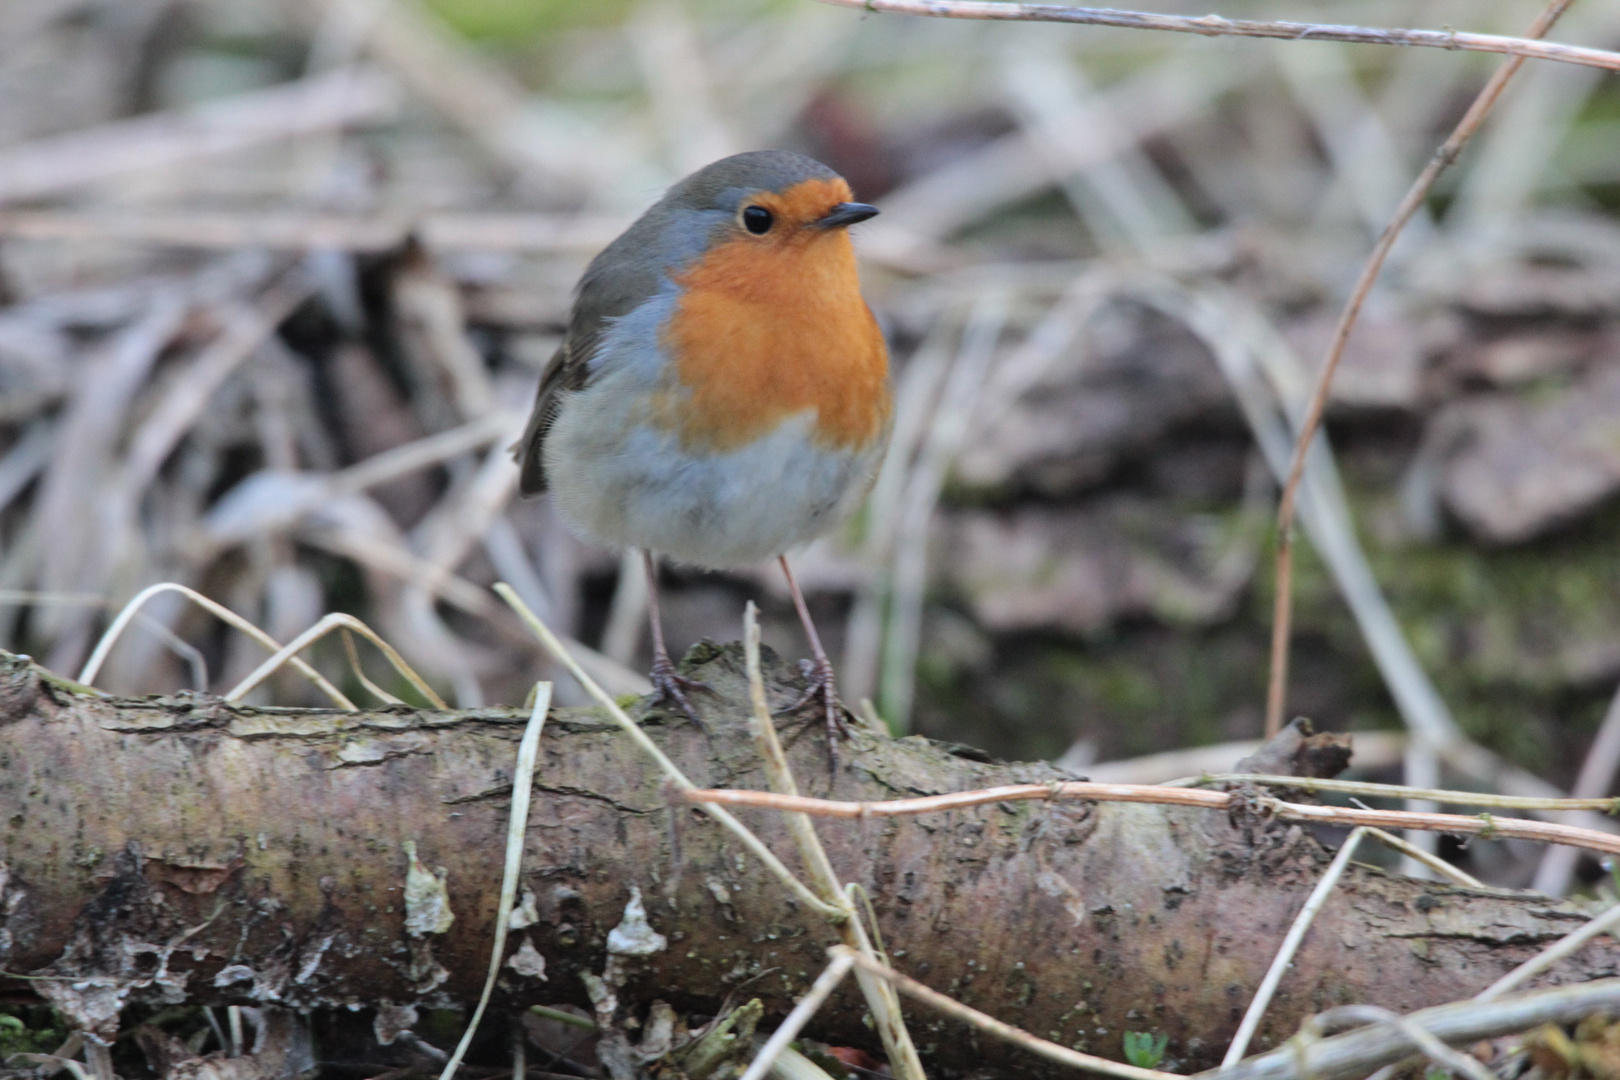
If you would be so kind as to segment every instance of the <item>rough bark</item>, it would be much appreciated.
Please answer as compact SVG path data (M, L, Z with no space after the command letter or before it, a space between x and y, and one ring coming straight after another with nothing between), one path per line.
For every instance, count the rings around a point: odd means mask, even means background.
M0 968L78 979L0 984L44 993L84 1024L112 1031L120 1006L140 1002L275 1004L301 1008L417 1002L451 1006L475 1000L486 966L522 710L360 712L235 708L202 696L143 701L77 698L41 681L32 666L0 653ZM1118 1057L1125 1030L1165 1032L1174 1062L1206 1066L1217 1056L1328 855L1305 830L1255 817L1125 804L1016 803L919 818L824 822L820 828L835 868L868 891L896 965L975 1006L1063 1043ZM605 940L636 885L669 949L649 960L624 994L700 1008L741 987L780 1013L815 975L834 936L694 807L671 807L662 778L603 717L588 710L557 710L544 734L523 870L539 919L513 935L512 953L531 946L545 959L544 979L506 969L500 992L507 1004L583 1002L582 972L602 970ZM1290 1035L1305 1013L1362 1000L1403 1012L1471 995L1583 918L1567 905L1537 895L1450 887L1352 867L1309 935L1271 1010L1257 1049ZM819 723L783 722L805 793L869 800L1058 778L1049 765L991 763L957 747L858 731L830 776ZM699 784L763 787L744 724L739 650L698 647L687 664L719 693L699 696L710 731L655 715L645 721L652 736ZM1043 1067L924 1012L910 1011L918 1042L935 1065L1014 1064L1026 1076ZM412 844L423 868L441 873L454 921L440 932L409 932L405 886ZM1573 981L1620 973L1620 946L1605 938L1543 981ZM818 1021L822 1035L866 1044L858 995L841 992ZM741 813L794 866L785 832L769 812ZM432 886L417 874L412 926L433 931ZM797 677L772 660L772 699L796 697Z

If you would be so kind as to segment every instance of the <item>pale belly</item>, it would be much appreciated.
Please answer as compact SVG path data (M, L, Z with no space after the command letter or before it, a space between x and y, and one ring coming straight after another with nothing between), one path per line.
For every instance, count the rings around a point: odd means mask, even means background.
M608 546L645 548L682 562L710 568L738 566L771 558L833 530L857 508L875 477L887 439L858 454L820 448L810 437L814 417L808 413L790 418L771 433L733 452L689 454L670 433L627 420L606 387L592 387L564 401L545 445L545 465L553 497L566 520L583 535Z

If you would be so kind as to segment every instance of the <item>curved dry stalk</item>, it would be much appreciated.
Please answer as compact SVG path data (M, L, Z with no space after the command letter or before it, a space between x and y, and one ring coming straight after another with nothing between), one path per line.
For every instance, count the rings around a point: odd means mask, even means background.
M403 700L389 693L373 682L365 673L351 632L345 627L340 636L353 674L365 689L386 704L393 705L404 704Z
M1285 703L1292 613L1293 530L1298 494L1311 444L1322 419L1332 381L1360 312L1390 253L1410 219L1424 205L1440 175L1460 156L1526 58L1526 54L1514 54L1494 72L1465 114L1416 179L1375 244L1340 315L1329 349L1317 376L1306 411L1299 422L1294 450L1278 506L1275 593L1265 733L1268 738L1280 731ZM1530 40L1544 36L1573 0L1553 0L1527 32Z
M506 582L496 582L494 590L530 628L556 660L562 664L586 691L630 737L637 747L655 761L677 790L684 793L697 790L696 786L580 665L553 632L533 612ZM705 811L737 837L752 854L799 899L821 914L835 921L847 917L843 907L827 903L807 886L750 830L733 816L718 806L704 805Z
M1390 833L1372 826L1361 826L1368 834L1392 849L1459 885L1470 888L1487 888L1483 882L1431 852L1422 849Z
M868 802L848 802L747 790L686 788L679 796L701 805L719 804L749 806L830 817L855 818L933 813L998 802L1067 799L1176 805L1219 810L1228 809L1241 795L1182 788L1066 782L1047 784L1021 784L935 796ZM1555 843L1620 854L1620 836L1554 823L1481 814L1476 816L1299 804L1262 796L1254 804L1281 819L1339 826L1370 826Z
M1197 34L1205 37L1232 36L1291 40L1330 41L1376 45L1439 48L1446 50L1505 54L1517 60L1538 59L1620 71L1620 53L1509 36L1423 29L1385 28L1281 21L1229 19L1216 15L1189 17L1126 10L990 0L820 0L828 4L871 12L959 19L1007 21L1042 21Z
M186 586L171 581L148 586L128 602L104 633L80 673L78 682L90 686L117 640L148 599L164 592L179 593L261 644L273 654L278 654L283 648L275 639L241 616L213 600ZM328 696L340 709L356 712L359 708L323 676L303 660L294 657L291 662L295 668Z
M377 646L395 668L434 708L443 710L448 708L447 704L415 671L395 649L359 619L345 613L328 613L314 625L277 651L224 696L223 700L229 702L238 700L254 688L283 664L296 659L296 654L332 630L341 627L353 629Z
M169 649L190 667L195 690L207 691L209 681L206 660L198 649L182 639L160 621L140 612L136 617L143 627L152 633ZM111 605L107 599L96 593L65 593L30 590L0 589L0 606L15 605L56 605L76 607L106 608Z
M850 957L857 968L890 982L901 992L935 1009L1044 1058L1066 1065L1128 1080L1181 1080L1176 1074L1134 1066L1074 1050L1037 1037L1024 1030L996 1019L931 988L897 971L858 954L843 945L831 950L834 955Z
M530 718L521 739L513 781L502 882L488 973L478 1004L459 1043L442 1071L440 1080L451 1080L472 1041L491 996L504 954L510 919L516 898L529 813L530 800L540 738L549 709L552 695L552 683L540 682L535 684L535 699Z

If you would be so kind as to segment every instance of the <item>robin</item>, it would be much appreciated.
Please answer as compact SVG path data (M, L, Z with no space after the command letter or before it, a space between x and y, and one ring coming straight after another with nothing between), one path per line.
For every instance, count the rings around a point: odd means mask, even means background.
M565 340L544 371L525 434L515 447L525 496L550 490L564 519L587 538L610 547L641 549L649 587L655 693L697 719L687 692L707 687L678 673L665 647L658 608L657 557L715 570L778 559L815 658L805 668L810 686L798 705L818 698L831 736L842 730L834 673L785 555L789 550L833 530L853 512L871 488L890 434L892 406L886 342L862 296L848 227L877 215L878 209L856 201L845 179L810 157L763 150L722 158L680 181L591 262L579 284Z

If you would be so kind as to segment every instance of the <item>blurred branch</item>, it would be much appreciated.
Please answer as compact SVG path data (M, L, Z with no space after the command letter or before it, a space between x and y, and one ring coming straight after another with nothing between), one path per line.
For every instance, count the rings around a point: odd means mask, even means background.
M1274 618L1265 730L1267 737L1280 730L1285 702L1292 609L1293 527L1298 494L1309 451L1324 412L1331 383L1363 305L1407 222L1422 208L1440 175L1454 162L1480 127L1525 59L1516 54L1498 68L1407 193L1374 247L1340 316L1328 353L1321 367L1307 407L1298 425L1296 440L1278 508ZM1532 38L1545 35L1573 0L1553 0L1528 31Z
M192 108L118 120L76 132L40 139L0 150L0 202L61 195L63 189L110 179L133 172L176 165L265 143L385 118L396 110L400 97L395 80L378 71L361 66L236 96Z
M356 252L383 252L400 248L412 235L430 250L488 250L593 252L609 243L629 222L619 215L523 213L434 213L415 218L312 213L200 211L177 213L121 210L117 213L43 210L0 210L0 238L70 241L119 241L176 247L232 250L245 247L297 250L333 248Z
M529 91L498 66L484 57L429 10L411 0L392 0L379 4L361 0L310 0L308 7L315 18L343 17L374 60L388 68L414 93L484 147L495 158L513 170L551 186L582 193L599 181L613 154L572 153L528 130Z
M1262 20L1237 20L1211 15L1196 18L1112 9L978 0L819 0L824 3L871 12L962 19L1009 21L1044 21L1197 34L1204 36L1235 36L1291 40L1336 41L1364 44L1437 48L1446 50L1504 54L1523 59L1540 59L1620 71L1620 53L1523 38L1451 31L1371 27Z

